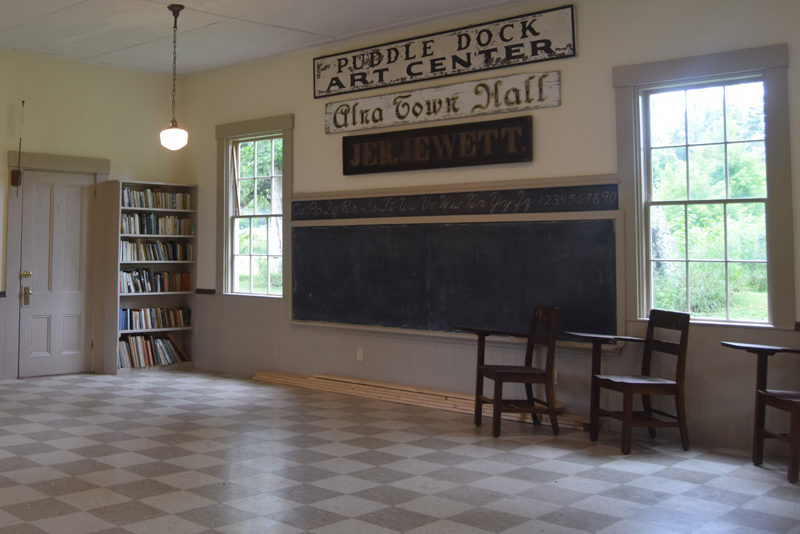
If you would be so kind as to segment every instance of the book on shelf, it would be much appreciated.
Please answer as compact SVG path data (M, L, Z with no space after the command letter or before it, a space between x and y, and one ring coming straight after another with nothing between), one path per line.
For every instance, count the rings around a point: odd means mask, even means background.
M191 275L189 272L173 271L166 271L154 272L150 269L145 268L141 269L126 270L120 271L119 282L119 290L120 294L154 293L171 292L186 292L191 291Z
M119 331L177 328L183 328L191 326L191 311L189 307L182 306L175 308L163 308L159 307L145 308L120 308L119 313Z
M122 206L130 208L191 210L191 194L187 192L170 191L165 189L156 189L152 188L136 189L127 186L123 186L122 191Z
M120 253L121 261L126 262L149 261L192 261L193 255L193 247L191 243L179 243L172 241L163 241L159 240L147 242L137 241L133 241L122 239L120 242Z
M185 360L183 351L179 350L173 337L164 338L151 336L128 335L119 340L117 348L119 368L129 368L172 365Z

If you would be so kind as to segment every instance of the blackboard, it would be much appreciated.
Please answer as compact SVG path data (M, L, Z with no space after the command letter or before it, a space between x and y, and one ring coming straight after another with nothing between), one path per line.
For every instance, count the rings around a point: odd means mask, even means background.
M465 325L525 332L528 328L533 306L554 305L562 309L562 329L599 333L616 333L616 270L614 221L610 219L587 220L324 226L294 227L292 241L293 267L292 290L294 319L360 325L371 325L433 331L454 331L453 325Z

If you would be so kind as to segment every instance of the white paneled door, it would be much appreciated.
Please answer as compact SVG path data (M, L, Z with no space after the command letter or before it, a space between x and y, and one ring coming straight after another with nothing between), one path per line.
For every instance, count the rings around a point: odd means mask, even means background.
M26 171L20 191L22 197L22 221L20 251L20 279L21 285L19 325L19 377L25 377L84 372L91 370L90 330L90 300L88 260L90 203L94 188L94 175L48 172Z

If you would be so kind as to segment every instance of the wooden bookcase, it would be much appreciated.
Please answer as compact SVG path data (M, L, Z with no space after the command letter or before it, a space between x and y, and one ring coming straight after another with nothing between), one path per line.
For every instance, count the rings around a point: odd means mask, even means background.
M102 246L109 251L100 256L104 258L103 305L105 310L102 328L103 373L115 374L120 368L168 365L191 360L191 304L196 282L196 224L197 186L166 183L127 181L108 181L98 185L98 207L101 221L108 221L107 228L100 228Z

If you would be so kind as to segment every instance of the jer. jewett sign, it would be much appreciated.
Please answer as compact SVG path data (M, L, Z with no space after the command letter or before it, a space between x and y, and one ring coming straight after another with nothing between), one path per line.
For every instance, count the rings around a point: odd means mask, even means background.
M562 7L468 27L318 58L314 58L314 94L315 98L454 75L571 56L575 55L573 16L573 5Z
M530 74L520 74L443 86L330 103L325 106L325 133L334 133L475 116L484 114L517 111L556 106L560 106L560 73L556 71Z
M532 120L529 115L498 120L470 123L447 126L343 137L343 175L478 165L532 161Z

